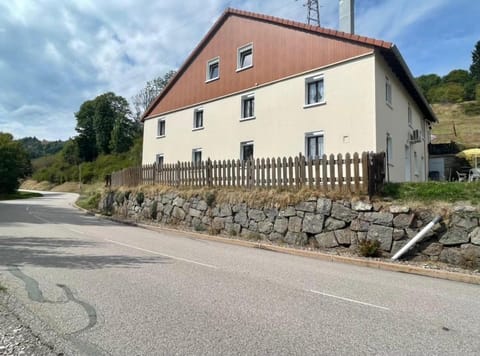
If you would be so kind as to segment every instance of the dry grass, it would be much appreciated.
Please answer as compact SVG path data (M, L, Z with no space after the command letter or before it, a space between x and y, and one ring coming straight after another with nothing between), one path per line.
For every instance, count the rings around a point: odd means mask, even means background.
M200 187L196 188L190 187L172 187L157 185L150 185L139 187L120 187L115 190L135 194L140 191L149 196L162 195L168 193L177 193L185 199L189 199L196 196L208 201L213 199L216 204L226 203L230 204L247 203L249 206L258 208L269 207L283 208L289 205L293 205L311 198L326 197L334 199L351 198L354 200L360 198L357 196L353 196L349 193L331 192L324 193L317 190L305 188L297 191L293 190L277 189L250 189L229 187L221 188L212 188Z
M47 181L38 182L34 180L28 179L21 183L20 189L32 190L43 191L50 191L54 186L55 185Z
M447 143L454 141L463 145L467 148L480 147L480 115L469 116L464 113L464 106L469 104L467 103L459 103L457 104L433 104L432 107L439 120L438 124L434 125L433 130L433 134L437 137L432 143ZM453 128L455 125L455 132Z

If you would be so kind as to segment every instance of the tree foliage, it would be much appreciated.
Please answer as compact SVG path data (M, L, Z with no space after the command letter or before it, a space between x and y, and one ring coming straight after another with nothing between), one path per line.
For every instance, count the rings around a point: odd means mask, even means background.
M100 154L120 153L128 150L132 144L134 136L139 132L136 124L130 119L131 113L127 99L110 92L97 96L95 99L84 102L81 106L79 111L75 115L77 119L77 125L76 129L79 134L76 140L78 147L79 158L83 161L92 161Z
M44 140L40 141L37 137L26 137L18 140L23 146L29 155L30 159L34 159L40 157L57 153L62 149L65 142L60 140L54 141L48 141Z
M31 166L27 151L25 149L20 142L14 141L11 134L0 132L0 194L12 193L19 187L19 179L24 177L31 172Z
M478 41L475 46L473 51L472 52L472 63L470 67L470 71L471 75L477 83L480 83L480 41Z
M170 70L162 76L156 78L152 80L147 82L144 88L134 96L132 98L132 103L135 111L134 116L137 121L140 120L141 116L152 102L161 92L166 86L172 78L177 72L173 70Z

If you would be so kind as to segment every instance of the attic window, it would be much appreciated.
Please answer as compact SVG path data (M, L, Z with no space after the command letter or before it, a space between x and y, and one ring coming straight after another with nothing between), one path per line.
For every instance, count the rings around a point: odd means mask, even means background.
M325 104L324 83L324 79L323 75L315 75L317 76L310 77L305 79L305 107L313 106L323 104Z
M165 119L159 119L157 122L157 136L158 138L163 137L165 137L165 130L166 126L165 123Z
M206 78L206 82L215 80L219 78L219 64L220 60L219 57L217 57L207 62Z
M253 44L249 44L247 45L242 47L238 49L237 56L237 71L243 70L249 68L253 66Z

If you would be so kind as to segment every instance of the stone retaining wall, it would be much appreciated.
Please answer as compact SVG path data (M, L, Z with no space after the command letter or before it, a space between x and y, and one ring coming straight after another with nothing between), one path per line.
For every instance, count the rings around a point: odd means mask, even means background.
M105 193L99 208L117 217L136 221L176 226L202 232L252 240L261 240L294 246L327 249L349 249L353 252L357 251L359 240L379 240L383 257L392 256L434 218L435 213L427 208L412 209L407 206L383 202L347 201L313 197L292 206L259 208L249 207L246 203L226 204L216 204L214 195L208 195L204 198L196 196L186 199L178 193L155 193L111 191ZM477 208L466 205L458 205L443 213L444 219L429 232L420 243L403 258L428 261L438 261L458 266L476 269L480 267L480 231L479 220L480 212Z

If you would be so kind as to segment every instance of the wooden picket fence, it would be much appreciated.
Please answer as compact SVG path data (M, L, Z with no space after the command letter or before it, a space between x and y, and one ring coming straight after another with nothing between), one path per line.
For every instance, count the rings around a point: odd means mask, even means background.
M279 188L289 188L296 189L304 187L326 191L331 191L335 190L374 194L379 188L383 182L385 169L384 164L384 153L377 154L364 152L360 156L358 153L342 155L324 155L320 158L314 159L308 159L302 155L294 157L272 158L243 161L239 160L208 160L197 163L191 162L181 162L156 166L155 164L129 168L113 173L107 180L107 185L115 186L134 186L158 184L172 186L209 187Z

